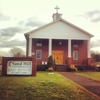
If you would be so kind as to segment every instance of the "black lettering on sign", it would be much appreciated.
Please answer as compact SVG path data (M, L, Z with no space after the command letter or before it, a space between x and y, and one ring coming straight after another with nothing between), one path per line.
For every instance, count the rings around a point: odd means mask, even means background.
M31 62L23 62L23 65L31 65Z

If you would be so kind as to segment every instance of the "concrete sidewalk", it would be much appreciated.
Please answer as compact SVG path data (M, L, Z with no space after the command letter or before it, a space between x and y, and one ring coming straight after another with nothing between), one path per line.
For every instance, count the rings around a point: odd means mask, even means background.
M91 92L95 94L100 97L100 82L92 80L91 79L80 76L77 75L72 72L59 72L60 74L70 79L78 84L82 86Z

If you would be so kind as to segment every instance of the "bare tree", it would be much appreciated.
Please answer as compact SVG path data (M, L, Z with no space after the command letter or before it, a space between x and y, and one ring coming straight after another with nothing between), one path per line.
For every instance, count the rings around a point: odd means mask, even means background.
M93 62L99 62L100 60L100 52L95 51L97 52L93 51L91 51L91 57Z
M11 49L10 52L13 57L25 57L24 52L21 48L15 47Z

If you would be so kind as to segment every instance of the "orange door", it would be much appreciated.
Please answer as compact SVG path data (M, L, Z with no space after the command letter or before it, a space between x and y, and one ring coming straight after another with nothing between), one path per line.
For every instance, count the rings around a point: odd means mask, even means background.
M52 53L53 59L54 59L56 64L63 64L63 51L59 50L53 50Z

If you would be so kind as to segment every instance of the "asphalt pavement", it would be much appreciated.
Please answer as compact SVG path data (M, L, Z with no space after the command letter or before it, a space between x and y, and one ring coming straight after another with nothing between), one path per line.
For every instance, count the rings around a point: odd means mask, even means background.
M73 81L80 85L89 91L95 94L100 97L100 82L98 81L93 80L88 78L77 75L75 73L71 72L59 72L59 73L67 78L68 78Z

